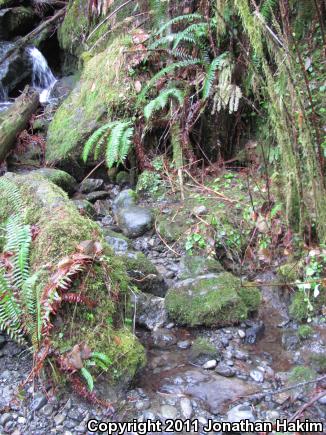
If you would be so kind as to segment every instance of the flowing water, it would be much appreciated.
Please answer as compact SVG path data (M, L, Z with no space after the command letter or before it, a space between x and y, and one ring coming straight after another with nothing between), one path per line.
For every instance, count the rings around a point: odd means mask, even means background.
M26 49L30 63L31 69L32 69L30 81L30 85L38 91L40 95L40 103L44 104L49 101L51 91L53 87L56 82L56 79L51 70L45 58L41 52L35 47L30 47ZM12 102L10 100L8 96L8 90L3 84L0 79L0 112L7 109ZM26 64L26 69L28 66Z
M56 82L56 80L45 58L42 54L36 47L28 48L28 51L32 59L32 64L33 68L32 73L32 86L37 89L40 93L40 103L46 103L49 99L50 94L53 87Z

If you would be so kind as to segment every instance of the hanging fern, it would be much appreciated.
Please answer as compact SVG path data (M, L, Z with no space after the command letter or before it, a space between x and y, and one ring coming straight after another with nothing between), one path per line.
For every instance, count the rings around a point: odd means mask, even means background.
M198 65L203 63L203 61L197 58L193 58L193 59L177 62L174 63L167 66L160 71L152 77L143 89L138 98L138 104L143 100L148 92L153 86L157 81L165 75L170 74L176 69L186 68L190 66L193 66Z
M175 98L181 106L183 104L184 96L182 91L176 88L170 88L165 90L164 90L154 99L147 104L144 109L144 115L147 120L151 117L154 112L159 110L163 110L166 106L170 98Z
M173 25L179 24L183 22L190 23L196 20L203 20L203 19L202 15L195 13L191 14L181 15L170 20L160 27L160 28L155 34L155 36L161 35L165 30L169 30Z
M125 160L132 146L132 139L134 130L130 121L114 121L104 125L95 131L87 141L84 146L82 157L85 162L86 162L91 151L95 148L94 153L94 158L97 159L102 147L106 141L106 147L105 154L107 166L110 168L115 164L122 162Z
M229 52L224 52L226 53L223 53L212 61L209 66L206 72L206 75L203 88L203 98L206 99L209 97L215 78L216 70L221 66L223 59L225 59L228 55L229 57Z

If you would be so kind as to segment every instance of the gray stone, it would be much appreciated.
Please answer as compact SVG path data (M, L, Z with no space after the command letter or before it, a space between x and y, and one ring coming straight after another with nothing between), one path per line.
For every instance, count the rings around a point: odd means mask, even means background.
M187 349L191 347L191 344L189 340L182 340L177 343L177 347L181 349ZM164 301L163 302L164 304Z
M53 406L51 404L47 404L43 407L42 412L42 414L46 416L48 416L52 415L53 411Z
M130 240L121 234L115 232L111 230L105 229L104 228L104 233L106 242L111 246L115 253L126 253L130 247L131 242L130 241Z
M217 361L215 360L211 360L207 361L205 364L204 363L202 367L207 370L211 370L216 368L217 364Z
M243 330L239 329L238 332L239 337L243 339L244 338L246 337L246 332Z
M87 216L91 218L94 218L96 214L96 212L93 206L89 201L81 199L73 199L72 201L75 205L82 216Z
M239 360L246 361L248 358L248 354L245 352L238 349L236 349L233 356L234 356L234 358Z
M282 336L282 346L283 346L285 350L296 350L301 343L300 339L297 334L293 331L285 331Z
M83 181L79 186L79 192L87 194L96 191L97 191L103 186L104 182L102 179L95 179L90 178L83 180Z
M246 330L246 333L245 342L249 344L255 344L264 335L265 327L264 323L261 321L254 325L253 325Z
M262 383L264 380L264 373L263 371L258 369L255 369L250 371L250 377L255 381L259 383Z
M185 419L190 419L193 413L193 410L190 399L186 398L181 398L180 402L180 406L182 414Z
M162 328L156 330L152 333L153 345L159 348L167 348L172 346L176 344L177 340L173 333L170 331Z
M115 215L118 224L122 231L127 237L134 238L141 236L151 229L153 225L153 215L151 211L145 208L137 206L131 206L119 209Z
M11 414L9 413L5 413L1 415L0 420L0 425L5 426L9 421L13 420L13 418Z
M26 418L22 416L19 416L17 420L18 424L22 424L22 425L26 423Z
M137 196L136 192L130 189L128 189L120 192L114 200L112 205L113 209L114 213L115 212L119 209L125 208L136 205L137 200Z
M46 405L47 401L47 400L46 396L40 393L36 393L33 400L31 404L31 410L33 411L37 411L41 409L42 407Z
M161 405L160 412L161 416L166 419L174 419L177 417L177 413L178 413L176 408L170 405L163 405L162 407Z
M241 405L241 404L236 406L229 410L227 414L227 418L228 422L233 423L239 422L242 420L248 419L249 421L254 422L255 418L253 414L251 406L247 405Z
M199 206L195 206L192 211L192 215L197 216L202 216L206 214L207 214L208 210L206 206L202 205L197 205Z
M98 216L105 216L110 215L111 211L111 202L108 200L99 200L95 202L94 207Z
M141 293L136 294L136 299L137 303L136 310L136 321L140 326L144 326L150 330L156 330L161 327L165 324L167 320L167 316L164 304L164 299L162 298L140 292Z
M85 195L85 199L88 201L92 203L94 203L98 200L104 199L108 197L109 196L109 192L105 191L94 191L96 192L92 192Z
M225 363L224 362L220 362L216 368L216 372L220 375L226 377L233 377L235 374L235 369L231 367Z
M57 414L54 418L54 422L56 426L58 426L62 424L65 420L66 416L63 414Z

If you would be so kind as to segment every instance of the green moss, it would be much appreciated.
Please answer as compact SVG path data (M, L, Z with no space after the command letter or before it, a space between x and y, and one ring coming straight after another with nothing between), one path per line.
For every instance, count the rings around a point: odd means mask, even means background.
M63 22L59 29L58 34L58 38L61 48L75 55L79 55L82 50L82 44L87 34L89 29L88 12L88 0L74 0L70 2Z
M180 282L176 287L169 290L166 297L165 302L167 310L171 318L179 323L194 327L202 325L211 326L222 326L235 324L243 320L248 318L249 313L257 309L261 300L260 291L256 288L249 288L241 287L241 281L230 273L225 272L218 275L209 275L205 277L200 277L196 279L190 279Z
M312 366L318 373L322 373L322 374L326 373L326 355L324 354L312 353L314 354L311 354L309 359Z
M314 315L319 313L322 307L326 305L326 291L325 287L320 287L320 293L318 297L313 299L311 295L313 306L313 311L311 312L308 308L307 297L303 291L296 291L293 297L289 308L289 312L292 318L298 321L303 321Z
M211 358L215 358L218 356L218 352L214 345L210 343L207 339L200 337L199 337L194 340L190 352L190 356L191 360L194 360L202 356L207 356Z
M313 329L308 325L300 325L300 326L298 329L298 334L299 338L303 340L307 339L313 335Z
M71 175L64 171L58 169L48 168L42 168L35 171L33 172L42 176L53 183L62 188L65 192L72 193L73 193L76 183L76 181Z
M71 292L81 293L97 303L93 310L81 304L76 305L64 304L60 310L61 321L54 325L51 336L52 346L61 353L68 352L77 344L83 342L87 343L91 350L105 353L113 360L112 369L108 375L108 380L112 382L122 378L129 381L139 367L145 363L144 350L132 333L123 326L125 306L128 302L128 292L129 280L122 259L113 255L112 251L106 243L100 228L96 223L81 215L62 190L36 173L22 176L7 174L5 177L10 179L20 192L22 204L22 212L27 223L35 225L40 231L32 244L30 258L32 272L42 270L37 283L40 293L46 287L53 273L57 271L58 264L63 258L76 252L77 245L86 240L100 242L103 249L101 260L93 263L86 276L74 280ZM1 222L11 214L13 204L4 199L5 195L0 193Z
M315 379L317 374L316 371L309 367L301 366L299 366L292 369L289 375L289 384L291 385L302 382L309 381Z
M185 233L189 227L189 223L183 219L179 219L178 216L175 221L171 221L167 216L161 215L157 225L157 229L159 233L167 242L171 243L176 241L180 239Z
M300 275L300 265L297 261L292 263L287 263L279 267L277 271L279 277L282 282L288 283L292 283L296 281L299 277Z
M110 119L122 117L128 117L128 111L135 98L135 93L132 83L127 80L123 65L124 60L123 51L129 44L129 37L121 37L114 40L108 48L95 56L86 63L80 82L58 109L49 127L47 139L47 152L46 157L49 162L66 159L78 159L81 154L85 141L101 124Z

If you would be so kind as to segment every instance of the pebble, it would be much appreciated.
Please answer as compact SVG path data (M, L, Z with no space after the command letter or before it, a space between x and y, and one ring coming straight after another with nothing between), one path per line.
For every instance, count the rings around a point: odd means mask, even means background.
M207 361L205 364L204 363L202 367L207 370L211 370L216 368L217 364L217 361L215 360L211 360Z
M191 344L189 340L182 340L184 341L180 341L177 343L177 347L181 349L186 349L190 348Z
M66 417L64 416L66 415L61 414L57 414L54 418L54 422L56 426L57 426L61 425L64 421Z
M36 393L31 405L31 410L33 411L37 411L41 409L47 402L47 400L46 396L42 394Z
M190 399L186 398L182 398L180 401L180 406L182 414L185 419L190 419L192 415L193 411L193 410Z
M52 414L53 410L53 406L51 404L47 404L43 407L42 411L43 415L48 416L50 416Z
M227 377L233 377L235 374L235 369L232 367L231 367L223 362L220 362L217 367L216 370L217 373L222 376Z
M17 420L19 424L25 424L26 422L26 418L21 416L17 418L19 419Z
M248 419L249 421L254 422L255 418L253 414L251 406L243 404L241 404L232 408L227 414L227 419L229 423L237 422Z
M255 381L259 383L262 383L264 380L264 374L261 370L257 369L255 369L250 371L250 377Z
M175 419L177 415L177 410L175 407L168 405L163 405L162 407L161 405L160 412L161 416L166 419Z
M9 413L4 413L0 418L0 425L5 426L7 422L12 420L12 415Z
M243 339L244 338L246 337L246 332L242 330L239 329L238 332L239 337Z

